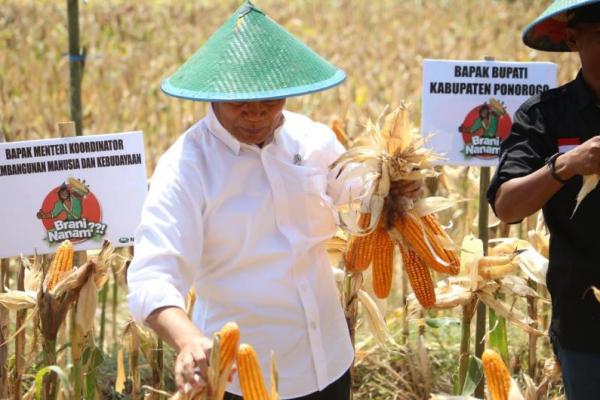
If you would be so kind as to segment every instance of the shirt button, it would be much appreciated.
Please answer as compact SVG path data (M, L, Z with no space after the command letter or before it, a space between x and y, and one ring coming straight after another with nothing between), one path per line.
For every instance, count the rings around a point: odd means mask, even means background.
M317 324L313 321L310 322L310 327L312 330L316 330L317 328Z

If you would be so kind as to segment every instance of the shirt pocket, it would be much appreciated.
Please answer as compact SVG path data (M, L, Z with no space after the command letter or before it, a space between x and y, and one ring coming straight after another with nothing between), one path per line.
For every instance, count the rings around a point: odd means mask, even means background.
M332 200L327 194L327 171L317 167L284 163L279 163L277 170L279 175L285 183L286 201L285 207L287 211L289 225L287 227L290 232L295 232L295 240L311 246L328 239L335 234L336 226L336 213Z

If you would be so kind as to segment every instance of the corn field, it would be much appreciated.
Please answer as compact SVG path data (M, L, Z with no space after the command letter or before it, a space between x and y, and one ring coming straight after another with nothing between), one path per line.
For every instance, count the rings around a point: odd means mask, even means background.
M495 398L514 385L527 400L561 398L563 391L547 336L550 306L540 266L548 256L548 236L542 219L537 214L514 226L501 224L490 211L487 248L478 239L480 171L476 168L433 168L423 177L427 196L447 199L434 221L414 217L413 233L403 230L411 221L395 224L405 246L396 247L374 218L357 217L357 236L342 232L330 241L329 252L340 282L341 297L356 348L353 399L443 399L445 394ZM520 31L549 4L541 0L404 0L305 0L301 1L257 0L256 4L305 43L348 73L348 81L334 90L287 100L287 108L331 125L348 146L358 141L370 122L401 105L402 128L393 124L387 129L408 131L419 126L423 60L427 58L477 60L487 57L510 61L550 61L559 64L559 84L572 80L580 67L576 55L541 53L523 46ZM96 252L74 253L67 243L53 256L26 255L1 261L0 284L0 398L166 399L174 395L173 351L150 331L131 322L126 303L126 273L133 249L114 249L107 243ZM83 125L85 134L144 130L148 177L162 154L191 124L204 116L207 104L177 100L160 93L160 82L196 50L239 4L238 0L180 2L168 0L138 2L123 0L89 1L80 3L81 39L86 55L83 80ZM11 141L58 137L57 123L69 119L69 68L65 2L54 0L0 0L0 138ZM409 238L417 236L424 225L434 232L429 237L455 243L458 250L451 254L443 244L436 252L448 256L433 272L421 265L426 256ZM369 223L393 264L393 271L379 269L387 260L376 260L358 251ZM214 372L215 383L223 385L233 356L222 351L223 370ZM275 398L276 366L272 365L272 382L261 388L264 397ZM230 352L233 347L225 330L215 341ZM487 307L486 320L476 322L478 304ZM490 349L477 358L475 348L484 344ZM195 297L189 293L188 313ZM377 127L377 134L385 134L385 127Z

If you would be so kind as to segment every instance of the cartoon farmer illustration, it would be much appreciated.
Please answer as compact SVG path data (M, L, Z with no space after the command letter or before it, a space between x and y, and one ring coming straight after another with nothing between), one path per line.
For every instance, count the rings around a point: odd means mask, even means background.
M51 211L47 212L40 209L36 215L38 219L53 219L58 217L63 213L65 221L74 221L82 219L83 207L82 200L89 191L83 183L74 178L68 178L69 186L67 183L63 183L57 190L58 199L55 203Z
M495 99L491 99L488 104L487 102L481 105L479 109L479 117L474 120L473 124L469 127L462 124L458 129L460 133L469 134L486 138L493 138L497 136L498 122L500 117L507 113L501 103Z

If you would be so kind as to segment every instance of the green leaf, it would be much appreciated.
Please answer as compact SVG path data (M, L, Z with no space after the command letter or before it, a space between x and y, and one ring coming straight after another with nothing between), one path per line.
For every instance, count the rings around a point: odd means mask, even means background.
M457 396L458 395L460 394L460 387L459 376L458 374L454 374L453 377L453 395Z
M91 349L89 346L85 346L82 356L81 363L82 361L82 365L87 365L91 355Z
M42 385L44 376L49 373L53 372L57 374L60 379L62 384L66 389L70 391L69 381L66 374L60 367L55 365L51 365L43 368L38 371L35 376L36 398L38 400L41 398Z
M104 361L104 355L102 351L99 347L95 346L93 351L92 354L92 367L93 369L97 369Z
M97 383L97 376L95 372L90 372L85 375L84 381L85 379L85 391L84 396L86 400L94 400L96 391Z
M458 326L462 325L460 319L453 317L440 317L436 318L426 318L425 322L429 327L437 329L440 328L448 326Z
M497 350L507 365L509 361L508 344L506 320L504 317L498 317L493 309L489 308L489 327L490 331L489 340L489 346L494 349Z
M461 395L465 396L469 396L473 394L483 376L483 369L481 360L475 356L471 355L469 361L467 373Z

